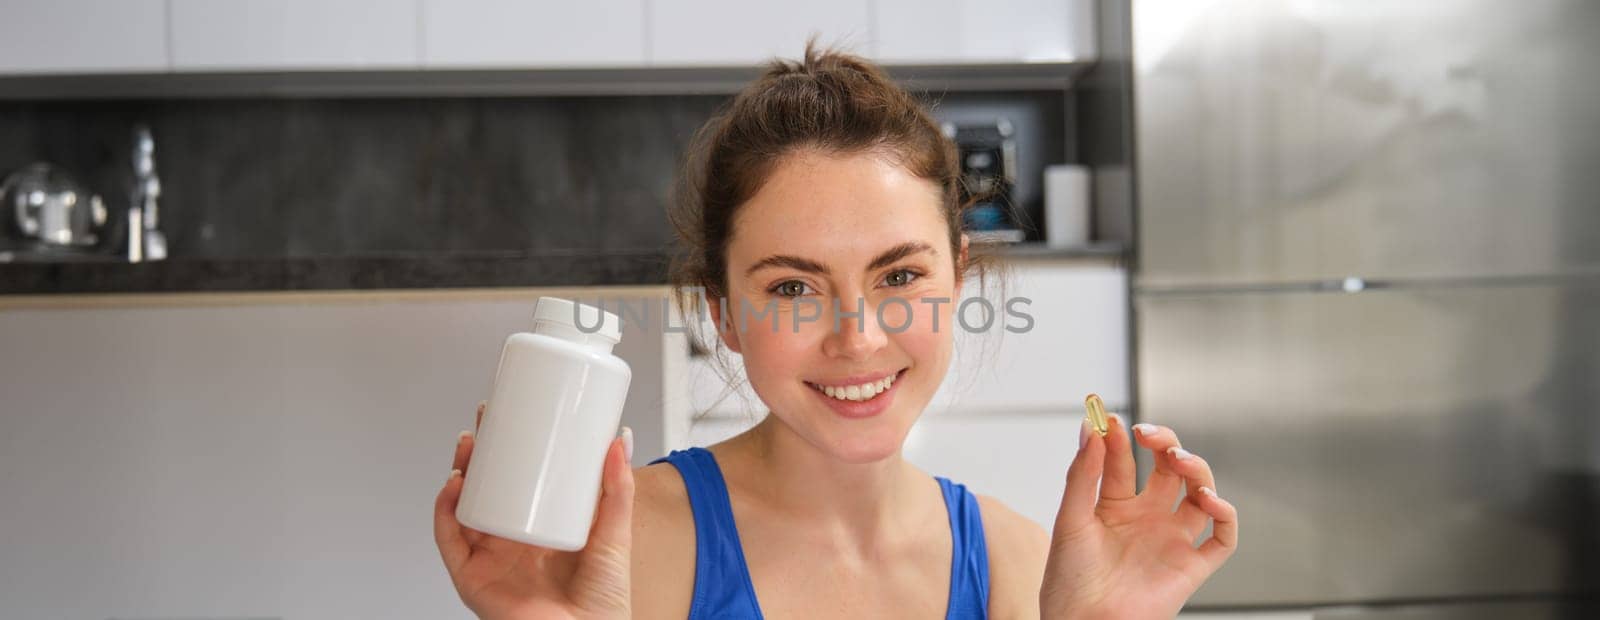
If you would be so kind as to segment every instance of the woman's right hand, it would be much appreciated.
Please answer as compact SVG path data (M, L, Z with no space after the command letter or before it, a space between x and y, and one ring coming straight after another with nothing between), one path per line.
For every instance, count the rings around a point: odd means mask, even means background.
M473 448L474 434L464 432L456 445L452 473L436 498L434 528L436 543L452 581L463 603L481 618L491 620L533 618L626 618L630 616L631 519L635 485L630 464L631 441L620 437L612 441L605 458L601 492L595 520L585 547L575 552L558 551L498 537L463 526L454 516ZM484 405L478 405L477 422L481 424Z

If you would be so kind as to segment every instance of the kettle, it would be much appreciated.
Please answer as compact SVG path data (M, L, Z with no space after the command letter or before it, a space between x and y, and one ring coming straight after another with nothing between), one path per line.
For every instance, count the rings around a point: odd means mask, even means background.
M96 244L107 223L107 210L100 196L89 192L85 187L64 170L48 163L34 163L12 173L0 185L0 208L4 213L8 236L17 237L39 249L83 249Z

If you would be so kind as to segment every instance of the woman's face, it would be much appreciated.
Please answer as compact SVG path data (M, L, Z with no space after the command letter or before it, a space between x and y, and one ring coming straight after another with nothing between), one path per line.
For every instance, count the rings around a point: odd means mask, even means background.
M849 463L866 463L893 455L945 376L952 350L953 308L960 292L937 186L876 154L832 155L806 151L785 157L760 190L735 215L727 258L727 317L714 310L725 344L741 355L753 389L778 419L815 447Z

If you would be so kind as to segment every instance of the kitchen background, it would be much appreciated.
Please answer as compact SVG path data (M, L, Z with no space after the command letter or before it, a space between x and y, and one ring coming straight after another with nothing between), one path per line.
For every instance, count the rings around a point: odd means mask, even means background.
M46 161L77 179L77 198L15 205L5 191L0 276L0 616L26 618L466 618L431 542L430 510L449 447L486 394L504 336L525 329L533 299L541 295L661 303L669 235L663 214L680 154L696 128L770 56L796 57L812 33L885 63L959 135L973 176L1004 179L1015 218L983 222L1011 271L1008 294L1032 297L1033 332L962 336L950 379L905 445L909 459L999 498L1049 526L1088 391L1135 420L1170 424L1216 468L1222 491L1243 513L1244 546L1184 612L1196 618L1589 618L1600 614L1600 426L1600 211L1595 208L1600 82L1592 71L1600 6L1583 0L1384 2L1226 0L824 0L805 3L643 0L559 3L506 0L9 0L0 27L0 176ZM747 390L728 390L683 335L630 325L617 351L635 370L624 418L638 433L636 462L729 435L752 423L759 404Z

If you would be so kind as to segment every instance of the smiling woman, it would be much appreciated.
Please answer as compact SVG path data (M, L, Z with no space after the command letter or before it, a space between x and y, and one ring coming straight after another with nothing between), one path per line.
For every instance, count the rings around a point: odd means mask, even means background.
M991 611L1034 613L1047 536L997 503L985 511L965 486L919 471L899 456L904 439L946 376L952 353L953 304L965 282L984 276L993 265L976 258L960 228L959 173L955 148L919 103L870 64L854 57L810 49L802 62L777 63L704 129L691 156L673 220L688 248L674 272L677 286L704 291L722 345L741 358L745 377L771 414L747 433L707 448L680 451L641 471L641 511L650 510L703 537L692 544L660 540L637 544L635 565L706 569L691 582L676 582L652 570L652 583L635 582L635 610L662 617L817 616L819 600L839 605L821 615L871 617L979 617ZM992 520L1001 566L991 561L984 519Z
M720 341L741 357L750 385L775 417L766 425L844 463L877 463L894 454L947 373L951 353L952 304L928 305L919 299L958 299L963 281L955 268L961 263L961 242L947 246L946 208L933 184L913 175L884 155L870 152L830 154L809 148L791 153L738 212L727 251L726 305L734 316ZM862 402L857 387L894 376L891 391ZM802 300L820 300L822 320L799 322L792 316L804 311ZM816 385L844 389L846 400L826 396ZM711 312L720 324L722 300L717 300ZM773 248L794 259L773 262ZM770 312L748 313L749 307L772 308ZM903 325L907 328L891 334L886 327ZM888 303L893 297L918 303Z
M722 346L739 355L745 375L770 414L750 430L710 447L680 450L634 472L617 445L608 458L596 524L585 549L568 555L462 530L450 514L461 485L453 475L436 504L436 537L463 601L484 617L578 616L672 618L830 617L895 618L1069 617L1168 618L1234 550L1237 524L1232 506L1217 497L1209 466L1180 448L1172 430L1145 424L1135 428L1138 442L1159 455L1146 492L1136 495L1130 430L1114 416L1107 435L1082 429L1053 537L1000 502L920 470L901 457L905 438L943 381L952 359L954 299L991 269L962 232L957 153L920 104L862 58L809 48L801 62L776 62L703 129L685 167L682 198L671 216L686 247L673 271L675 286L704 295ZM472 438L465 437L455 462L464 469ZM1214 534L1196 549L1194 540L1214 521Z

